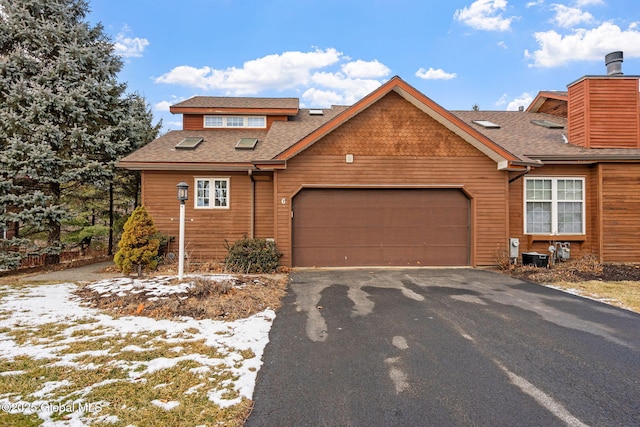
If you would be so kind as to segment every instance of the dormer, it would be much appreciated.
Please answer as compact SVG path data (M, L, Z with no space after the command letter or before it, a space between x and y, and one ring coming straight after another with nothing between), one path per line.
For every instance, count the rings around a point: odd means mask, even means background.
M183 114L183 130L203 130L224 129L228 130L239 129L263 129L268 130L274 121L287 121L289 117L297 115L299 110L299 100L294 98L211 97L202 96L197 96L169 107L172 114Z
M567 91L541 91L532 102L527 109L527 112L538 113L544 113L564 118L567 118Z
M568 140L573 144L587 148L640 148L640 107L639 76L624 76L621 70L622 52L614 52L606 56L608 75L604 76L586 76L568 85Z

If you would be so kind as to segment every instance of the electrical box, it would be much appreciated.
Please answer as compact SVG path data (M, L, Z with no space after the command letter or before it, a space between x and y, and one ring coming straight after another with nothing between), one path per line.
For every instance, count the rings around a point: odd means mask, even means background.
M519 254L519 245L520 243L518 238L510 238L509 241L509 254L510 258L518 258Z
M560 242L556 243L556 255L557 259L564 260L566 260L570 258L570 242Z

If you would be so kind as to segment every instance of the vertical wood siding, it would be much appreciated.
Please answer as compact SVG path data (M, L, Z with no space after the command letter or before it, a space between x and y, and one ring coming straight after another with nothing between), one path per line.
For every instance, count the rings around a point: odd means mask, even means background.
M640 262L640 164L602 164L602 177L603 239L603 260L617 262Z
M589 148L640 148L640 101L638 93L638 78L587 78L569 87L569 141L577 145Z
M291 261L291 198L305 185L334 187L345 186L422 186L461 187L471 199L472 223L471 263L475 265L490 265L496 262L496 247L505 243L507 227L507 197L506 172L497 171L496 163L398 95L392 92L288 162L286 170L277 171L276 188L276 200L284 198L286 204L276 204L276 236L278 246L283 253L282 263L287 266ZM345 162L345 154L354 154L354 161L351 165Z
M191 259L221 261L226 257L225 241L233 242L251 233L251 181L246 173L214 172L209 171L196 172L150 171L143 171L143 194L142 201L154 220L158 230L165 234L176 237L170 249L177 252L177 247L179 228L179 203L176 197L177 193L176 184L182 180L189 184L189 199L186 203L185 244L187 253ZM229 191L230 209L194 209L195 177L208 178L231 178ZM272 181L258 181L256 187L256 215L257 219L255 227L257 237L273 237L273 211L272 204L273 186Z
M542 176L547 177L585 177L585 208L586 234L577 239L569 236L549 237L549 239L543 239L539 236L535 237L540 240L531 240L524 232L524 177L516 180L509 185L509 204L510 212L508 237L520 238L520 252L537 252L547 254L550 243L554 241L563 242L567 241L571 243L571 258L581 257L585 254L598 254L598 231L597 208L598 195L597 182L597 172L594 166L564 166L544 166L529 173L526 177Z

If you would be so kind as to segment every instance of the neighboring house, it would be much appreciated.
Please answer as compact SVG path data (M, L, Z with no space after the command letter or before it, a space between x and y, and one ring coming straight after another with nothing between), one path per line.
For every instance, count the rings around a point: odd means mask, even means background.
M179 203L176 199L176 184L183 180L190 185L186 214L186 248L190 257L205 260L222 260L226 254L225 244L246 236L274 239L283 256L280 263L287 266L416 266L495 265L500 250L507 250L510 238L519 238L521 252L537 251L544 254L554 242L571 242L571 257L594 254L604 261L640 261L640 112L639 77L618 75L586 76L569 85L567 92L541 92L526 111L448 111L396 76L353 106L324 109L299 109L298 99L196 97L172 106L171 112L183 115L184 131L172 131L121 160L118 166L142 171L142 201L163 233L178 236Z

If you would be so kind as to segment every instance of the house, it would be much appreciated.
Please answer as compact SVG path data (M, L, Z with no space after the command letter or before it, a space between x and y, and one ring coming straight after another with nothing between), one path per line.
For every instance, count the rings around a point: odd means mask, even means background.
M195 97L170 107L172 112L183 116L183 130L168 133L118 162L120 167L142 171L142 201L163 233L178 236L179 205L176 196L176 184L185 180L190 186L186 212L186 250L189 257L207 260L222 260L226 254L225 241L232 242L244 236L273 239L282 253L281 264L288 266L471 266L496 265L498 251L508 250L511 239L519 239L519 252L546 252L555 242L569 242L572 258L592 253L603 261L640 262L640 112L639 77L610 71L607 75L583 77L568 85L567 92L542 92L525 111L448 111L397 76L353 105L318 109L300 108L296 98ZM618 66L622 55L607 68Z

